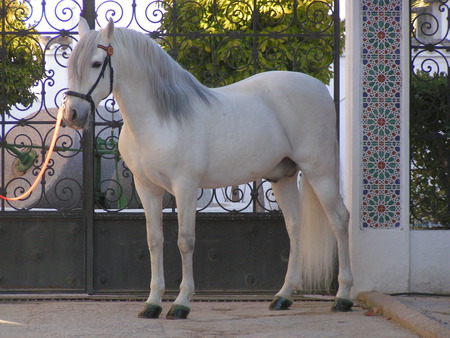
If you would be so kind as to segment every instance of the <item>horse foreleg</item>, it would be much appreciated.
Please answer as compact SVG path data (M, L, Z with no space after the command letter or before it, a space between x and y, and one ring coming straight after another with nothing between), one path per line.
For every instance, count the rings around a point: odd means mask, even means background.
M178 245L182 261L182 280L180 286L180 292L169 312L167 314L166 318L171 319L186 319L190 311L189 303L194 291L193 262L193 255L195 243L195 222L197 198L197 187L190 186L188 187L184 186L174 190L177 203L178 215Z
M137 315L142 318L158 318L162 310L161 303L161 299L165 290L165 286L163 264L163 242L164 242L162 226L162 198L165 190L155 186L144 186L136 179L135 181L136 189L143 205L146 217L146 226L148 247L150 252L151 270L151 274L150 293L145 305L144 309Z
M297 182L297 175L293 175L292 177L284 177L276 183L272 183L272 188L276 199L283 212L286 226L290 241L290 252L287 271L284 284L280 291L276 295L269 307L272 310L281 310L288 309L292 303L291 294L298 288L301 281L301 273L298 260L299 254L298 235L299 237L299 192Z

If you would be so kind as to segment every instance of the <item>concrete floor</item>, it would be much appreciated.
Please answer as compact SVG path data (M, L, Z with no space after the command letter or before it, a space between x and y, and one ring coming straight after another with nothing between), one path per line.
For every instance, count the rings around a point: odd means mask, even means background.
M419 337L391 320L388 320L378 314L371 313L356 304L352 312L342 313L332 313L330 309L332 303L328 301L297 301L288 311L268 311L268 302L193 302L188 320L168 320L162 315L160 319L141 319L136 316L144 303L133 301L35 301L0 301L0 337L209 337L344 337ZM163 306L163 315L172 306L168 301Z

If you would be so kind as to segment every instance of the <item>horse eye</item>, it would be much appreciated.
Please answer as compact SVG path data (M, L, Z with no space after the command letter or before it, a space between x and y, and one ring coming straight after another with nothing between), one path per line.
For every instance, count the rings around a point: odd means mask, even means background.
M103 62L97 61L93 63L92 66L93 68L97 68L101 67L102 63Z

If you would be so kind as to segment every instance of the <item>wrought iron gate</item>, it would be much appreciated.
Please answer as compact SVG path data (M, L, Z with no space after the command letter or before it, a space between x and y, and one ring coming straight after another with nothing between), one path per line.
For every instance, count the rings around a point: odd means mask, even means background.
M77 39L76 27L80 13L87 19L91 27L102 28L110 17L120 26L141 30L155 39L176 59L208 85L218 86L261 71L279 69L308 72L327 82L334 76L334 94L337 110L339 102L339 58L342 33L338 1L284 1L278 0L232 1L132 1L127 5L118 2L89 0L46 2L1 0L0 89L0 194L18 195L31 185L44 158L52 131L58 105L66 88L65 70L68 57ZM0 201L0 292L35 292L112 293L146 292L149 285L149 258L146 241L144 216L134 187L131 173L121 159L117 147L122 120L114 99L110 97L102 103L90 122L90 128L82 133L63 127L58 139L56 151L40 185L27 199L15 202ZM282 218L268 182L258 181L239 186L213 190L200 190L198 199L197 240L194 265L197 289L207 291L253 291L275 290L281 286L289 253L289 245ZM169 194L164 200L165 264L168 290L177 290L181 275L176 238L176 202ZM21 96L30 98L14 101L14 83L8 80L28 77L36 84L32 87L19 85ZM29 75L25 64L40 65Z
M410 132L411 138L411 223L417 228L450 229L450 76L450 28L449 24L450 10L450 3L446 0L438 1L413 1L412 16L412 29L411 55L412 59Z

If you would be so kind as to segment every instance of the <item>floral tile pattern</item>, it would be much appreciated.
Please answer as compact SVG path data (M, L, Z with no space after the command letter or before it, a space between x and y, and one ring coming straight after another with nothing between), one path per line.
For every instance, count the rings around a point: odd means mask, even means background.
M402 78L400 53L402 0L363 0L361 4L362 14L362 85L363 89L361 129L362 137L362 188L361 229L400 229L400 124L401 94Z

